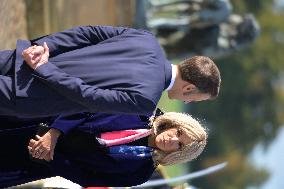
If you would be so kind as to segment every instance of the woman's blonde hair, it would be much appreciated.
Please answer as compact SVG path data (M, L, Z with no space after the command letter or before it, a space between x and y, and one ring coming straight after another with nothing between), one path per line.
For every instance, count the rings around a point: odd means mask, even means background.
M193 118L189 115L184 113L168 112L150 121L152 126L153 131L155 136L168 129L173 128L181 129L182 131L192 139L191 143L186 145L180 150L173 152L165 152L161 150L156 149L153 154L153 158L156 163L163 165L171 165L179 163L182 163L193 160L199 156L203 150L206 144L207 140L207 135L206 131L197 120Z

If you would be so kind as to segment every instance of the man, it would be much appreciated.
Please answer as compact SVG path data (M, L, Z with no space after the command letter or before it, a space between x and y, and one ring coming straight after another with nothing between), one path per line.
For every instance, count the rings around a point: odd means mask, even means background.
M155 108L164 90L168 91L169 98L182 100L186 102L205 100L214 98L218 95L220 84L220 73L213 61L206 57L194 57L185 61L178 66L169 64L160 46L153 35L146 31L121 27L99 26L83 26L39 38L31 41L19 40L15 51L5 51L0 53L0 63L5 69L0 76L0 115L16 115L22 117L43 117L62 114L72 114L78 112L94 112L119 113L146 114L151 113Z

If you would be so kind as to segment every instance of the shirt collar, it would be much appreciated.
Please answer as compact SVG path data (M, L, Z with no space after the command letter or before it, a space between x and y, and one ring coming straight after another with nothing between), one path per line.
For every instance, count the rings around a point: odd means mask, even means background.
M176 77L176 70L177 72L176 68L177 70L176 66L172 65L171 64L172 68L172 74L171 81L169 85L166 89L166 91L167 91L171 90L174 84Z

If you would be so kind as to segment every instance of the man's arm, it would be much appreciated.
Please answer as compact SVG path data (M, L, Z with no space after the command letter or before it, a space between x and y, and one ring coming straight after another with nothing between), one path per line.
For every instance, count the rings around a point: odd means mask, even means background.
M61 70L53 64L49 63L45 63L39 67L35 71L35 77L36 77L47 85L72 101L82 105L82 106L86 107L87 111L92 112L119 113L124 113L141 114L152 113L156 106L155 102L141 94L133 92L129 92L107 89L102 89L95 86L88 85L84 81L79 78L73 77L67 74Z
M38 45L43 46L43 43L46 42L50 50L50 55L51 57L65 52L70 51L88 46L97 44L103 41L113 37L122 34L125 30L126 32L127 28L120 27L102 26L78 26L80 27L75 27L71 29L41 37L33 40L31 40L32 45Z
M35 70L35 77L36 77L50 87L55 90L62 95L74 102L86 107L86 111L91 112L119 113L123 113L146 114L151 113L155 110L156 102L149 98L145 97L145 94L141 94L137 92L129 92L107 89L101 89L94 85L89 85L82 80L82 79L71 76L61 70L53 64L48 62L49 54L49 48L45 42L42 49L42 46L29 47L28 49L24 50L22 54L26 62L31 68Z

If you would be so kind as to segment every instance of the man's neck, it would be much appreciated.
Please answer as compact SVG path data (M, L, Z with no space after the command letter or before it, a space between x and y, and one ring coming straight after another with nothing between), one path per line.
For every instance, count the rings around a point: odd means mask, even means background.
M175 80L171 89L174 90L179 87L180 83L180 82L182 79L181 80L181 75L177 65L173 65L175 66L175 71L176 75L175 73L176 77L175 75Z
M178 68L177 65L173 65L172 63L171 67L172 65L172 74L171 81L169 85L166 90L167 91L171 90L173 88L176 78L178 72Z

